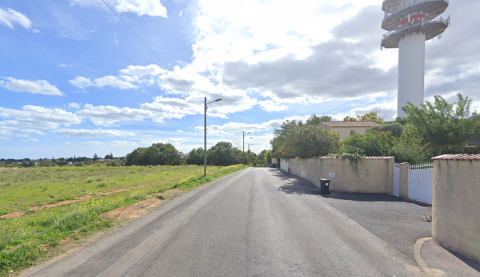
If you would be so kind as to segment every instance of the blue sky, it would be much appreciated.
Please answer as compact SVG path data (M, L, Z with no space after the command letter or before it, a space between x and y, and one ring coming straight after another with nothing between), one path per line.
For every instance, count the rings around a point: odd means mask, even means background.
M221 97L223 101L211 105L209 109L209 147L220 141L230 141L237 147L241 147L242 131L251 132L246 140L256 152L269 148L273 130L286 119L304 119L312 114L329 115L340 121L344 116L376 111L388 120L396 116L397 69L398 50L380 50L382 10L380 1L305 1L292 1L134 0L105 0L153 51L195 90L184 84L144 46L101 0L35 1L3 0L0 5L0 158L33 158L105 155L111 152L116 156L123 156L138 147L148 146L155 142L171 143L184 153L203 145L203 97L213 100ZM459 92L474 99L476 110L480 105L480 38L473 36L480 22L474 11L480 8L478 0L452 1L444 16L452 15L452 23L441 39L427 42L426 55L426 99L431 100L436 93L450 100Z

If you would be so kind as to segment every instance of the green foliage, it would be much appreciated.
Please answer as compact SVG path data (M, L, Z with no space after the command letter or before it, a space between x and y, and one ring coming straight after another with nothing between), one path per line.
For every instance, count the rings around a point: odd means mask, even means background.
M187 156L186 163L190 165L202 165L204 162L204 151L202 147L200 147L196 149L193 149L189 152Z
M304 159L315 157L323 156L336 151L338 148L340 138L337 132L331 133L325 128L319 125L312 125L308 124L304 125L296 125L294 121L291 125L288 121L281 126L285 129L283 130L275 130L276 135L273 141L272 146L280 153L281 157L286 158L298 157Z
M145 148L138 148L133 151L127 155L126 166L135 165L180 165L182 161L181 160L181 153L175 149L175 148L172 144L154 143L151 147Z
M409 102L406 106L402 108L408 115L407 123L408 122L407 128L411 128L411 132L422 138L425 143L429 143L436 153L436 155L441 155L443 148L448 146L452 147L465 145L468 140L474 136L476 130L478 130L478 122L476 119L476 113L472 114L470 110L473 101L467 97L465 98L459 93L457 102L449 103L443 98L437 95L433 104L427 101L419 107L416 106Z
M273 163L272 162L272 150L268 150L268 152L267 150L264 156L264 163L269 164Z
M402 134L403 130L403 126L399 123L392 123L390 124L383 124L379 126L375 126L370 128L366 130L366 133L369 133L375 131L386 132L390 132L395 136L399 136Z
M207 155L207 160L208 164L219 166L228 166L236 164L240 164L242 161L238 159L242 151L232 147L234 146L229 142L220 142L208 150Z
M344 121L365 121L374 122L379 124L383 124L384 123L384 119L378 116L378 115L376 111L372 111L372 112L364 114L365 115L357 115L355 119L355 117L346 116L343 120Z
M363 135L355 135L348 137L343 141L339 151L339 153L348 153L360 156L394 156L397 163L408 162L414 164L427 161L431 157L428 145L425 145L419 137L404 132L399 136L394 136L389 132L372 131Z

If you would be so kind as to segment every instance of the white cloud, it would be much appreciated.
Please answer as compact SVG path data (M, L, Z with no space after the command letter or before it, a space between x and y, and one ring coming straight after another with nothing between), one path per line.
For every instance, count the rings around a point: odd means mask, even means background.
M284 105L279 105L279 104L271 100L267 100L265 101L259 101L258 103L262 109L268 112L274 112L286 110L289 107Z
M179 17L181 17L183 12L184 11L180 11L179 13Z
M76 103L69 103L68 106L70 108L76 109L80 109L80 104Z
M59 67L67 67L67 65L65 64L60 64Z
M23 140L21 141L28 142L38 142L38 139L32 138Z
M34 33L38 33L41 31L34 29L32 29L32 23L28 18L28 17L21 13L12 9L8 8L7 9L7 10L0 8L0 24L6 25L7 26L12 29L14 29L14 25L19 25L23 27L28 30L32 30Z
M21 133L23 134L16 134L17 137L26 138L30 137L30 135L26 133Z
M138 146L138 143L130 141L120 141L116 140L118 141L111 141L110 140L109 145L116 146Z
M157 16L163 17L167 18L167 11L165 7L161 4L160 0L111 0L107 2L116 12L121 13L125 13L129 12L137 14L139 16L147 15L152 17ZM86 7L91 7L108 9L105 5L102 0L69 0L73 5L76 4Z
M12 91L19 92L27 92L35 94L53 95L58 96L63 96L62 92L54 85L50 85L47 81L43 80L34 81L26 80L21 80L8 77L9 78L3 78L9 81L4 84L0 84L5 88Z
M5 136L9 136L13 134L10 130L0 130L0 135Z
M88 142L80 143L80 145L91 146L104 146L105 144L105 143L98 141L90 141Z
M112 106L95 106L87 104L77 113L83 115L88 116L91 121L96 125L108 126L120 121L142 121L147 118L154 118L154 113L147 110L126 108L120 108Z
M116 32L112 33L114 34L114 41L117 46L118 44L118 40Z
M182 133L184 131L182 130L178 130L176 131Z
M131 83L134 81L134 79L122 76L121 77L109 76L98 78L92 81L88 78L78 76L73 80L68 81L73 85L77 87L82 89L93 86L96 87L101 88L105 86L108 86L120 89L135 89L139 87Z
M30 134L43 135L47 135L47 134L39 130L31 129L20 129L22 130L18 130L24 133Z
M0 107L0 117L8 119L9 120L0 121L0 127L3 127L15 129L21 128L30 129L56 129L62 125L67 127L73 124L80 124L82 121L82 117L73 113L58 109L49 109L37 106L26 105L22 107L22 110L9 109Z
M150 65L144 66L136 66L130 65L125 69L120 70L120 73L126 75L137 76L142 77L145 75L155 76L168 71L164 70L157 65L153 64Z
M126 131L114 130L103 130L99 129L95 130L75 129L58 129L60 130L55 130L54 133L70 137L85 138L108 137L118 137L135 136L135 133Z

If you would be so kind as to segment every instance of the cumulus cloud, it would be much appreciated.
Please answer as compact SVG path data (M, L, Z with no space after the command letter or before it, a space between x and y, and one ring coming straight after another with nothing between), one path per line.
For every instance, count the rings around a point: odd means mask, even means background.
M98 129L94 130L76 129L68 129L62 128L64 129L55 130L54 133L70 137L85 138L108 137L120 137L135 136L135 133L126 131L114 130L104 130Z
M38 139L34 138L32 138L23 140L21 141L28 142L38 142Z
M5 118L8 120L0 121L0 127L3 127L16 129L20 128L31 129L56 129L60 126L68 127L73 124L80 124L82 121L82 117L73 113L58 109L49 109L38 106L27 105L22 107L22 110L4 108L0 107L0 118Z
M120 108L112 106L94 106L89 104L85 104L83 109L78 112L78 114L87 116L95 125L108 126L116 123L120 121L141 121L147 118L154 118L154 113L150 111L141 109L124 108Z
M43 135L47 135L47 134L39 130L31 129L21 129L18 131L22 131L20 132L28 134Z
M23 27L28 30L31 30L36 33L39 33L40 31L36 29L32 29L32 23L28 18L28 17L21 13L12 9L8 8L5 10L1 8L0 9L0 24L5 25L10 28L14 30L14 25L19 25Z
M107 2L116 12L121 13L134 13L140 16L147 15L153 17L158 16L167 18L167 11L166 9L159 0L111 0ZM84 7L106 8L102 0L69 0L73 5L77 4Z
M76 109L80 109L80 104L76 103L69 103L68 106L70 108Z
M114 146L138 146L138 143L130 141L121 141L117 140L115 141L111 141L107 144Z
M264 110L268 112L273 112L286 110L289 107L285 105L280 105L277 103L271 100L267 100L265 101L259 101L258 103L260 107Z
M108 86L120 89L135 89L139 87L131 82L136 80L130 78L110 76L101 77L96 79L92 81L88 78L79 76L74 79L68 81L73 85L79 88L83 89L87 87L94 87L101 88L105 86Z
M12 131L8 130L0 130L0 135L5 136L9 136L13 134Z
M120 70L120 73L126 75L137 76L142 77L146 75L153 76L155 76L166 72L166 70L164 70L157 65L153 64L145 66L136 66L130 65L125 69Z
M35 81L15 79L10 77L4 78L9 82L4 82L0 83L0 85L7 89L11 91L20 92L26 92L36 94L53 95L57 96L61 96L64 94L55 86L50 84L45 80L41 80Z

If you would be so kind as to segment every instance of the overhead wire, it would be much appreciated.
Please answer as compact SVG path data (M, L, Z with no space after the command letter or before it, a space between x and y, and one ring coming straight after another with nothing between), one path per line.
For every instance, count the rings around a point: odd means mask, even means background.
M149 46L132 30L129 26L114 10L106 1L107 0L102 0L105 4L117 17L133 34L137 37L152 54L163 64L179 79L186 85L195 92L200 93L191 86L183 79L176 73L175 73L173 69L168 66Z

